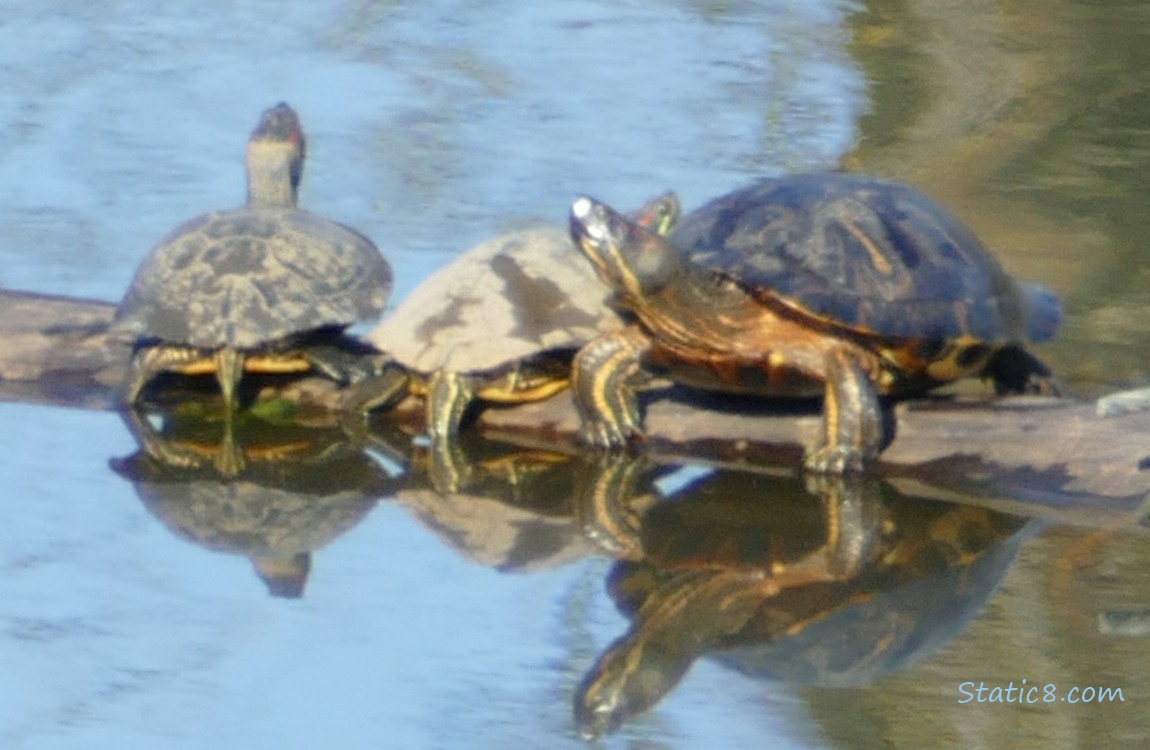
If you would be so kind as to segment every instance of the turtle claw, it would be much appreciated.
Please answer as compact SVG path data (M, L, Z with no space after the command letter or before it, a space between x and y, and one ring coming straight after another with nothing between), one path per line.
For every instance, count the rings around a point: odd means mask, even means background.
M809 453L806 457L804 463L806 470L814 473L831 475L864 472L869 462L869 457L857 448L853 446L842 444L824 444Z
M584 444L601 449L616 450L626 448L634 442L643 440L645 436L637 406L632 399L624 401L623 407L618 414L587 414L583 416L580 437Z
M580 431L580 439L585 444L599 449L615 450L625 448L634 440L640 439L644 436L638 426L629 420L623 420L617 423L604 420L586 420Z

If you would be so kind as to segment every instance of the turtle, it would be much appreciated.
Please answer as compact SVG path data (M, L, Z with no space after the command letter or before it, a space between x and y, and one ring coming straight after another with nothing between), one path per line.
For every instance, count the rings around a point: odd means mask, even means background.
M616 561L607 577L608 594L632 625L601 653L574 693L574 715L581 734L590 739L617 729L623 722L657 704L703 656L753 678L842 687L863 685L929 656L959 634L982 609L1014 561L1022 543L1042 527L1031 520L972 505L959 505L904 495L879 478L863 475L825 477L812 489L807 477L766 477L752 472L723 470L691 483L646 510L636 531L644 556ZM870 521L863 527L839 527L843 512L859 500ZM859 549L861 556L835 554L833 547ZM871 539L860 548L851 539L860 532ZM812 502L811 488L822 502Z
M198 414L166 413L157 427L136 410L122 410L121 416L140 449L128 457L109 459L110 469L132 483L143 505L175 535L206 549L246 557L272 596L295 598L302 596L314 553L361 522L384 496L392 493L399 484L372 456L350 443L340 429L308 427L290 422L266 422L248 411L229 420L209 420Z
M532 572L564 565L588 555L592 550L574 513L576 488L585 469L578 457L547 449L526 449L486 439L468 430L450 444L459 446L466 458L465 481L445 489L436 475L436 453L423 446L415 446L404 486L393 494L397 506L407 510L442 542L467 560L504 572Z
M247 203L242 208L204 213L178 226L162 239L143 261L117 311L111 331L135 344L123 396L127 405L137 403L146 385L161 372L216 375L228 411L237 404L237 387L244 372L293 373L315 370L339 382L350 382L368 375L373 351L342 333L353 322L379 317L392 285L392 270L375 245L362 233L296 206L307 148L299 117L290 106L282 102L264 111L247 144Z
M573 238L613 294L613 304L633 318L633 323L590 342L573 360L573 384L585 441L600 447L618 447L643 434L632 385L649 369L662 369L678 383L713 390L777 397L824 397L822 438L806 452L804 465L813 472L838 473L861 470L878 455L888 434L881 397L917 394L963 377L980 375L994 380L999 393L1044 386L1051 373L1024 345L1051 339L1062 319L1058 297L1040 284L1013 280L959 220L923 193L906 184L864 175L833 172L766 178L720 197L685 216L668 238L656 237L599 201L583 196L574 201L569 222Z
M457 435L469 406L477 399L499 403L517 403L546 399L569 385L571 359L580 347L597 336L623 326L623 322L608 303L608 293L576 251L563 227L539 226L506 233L470 249L426 279L365 338L410 377L405 385L393 377L383 378L380 387L349 399L348 411L366 411L386 405L409 390L426 398L426 420L429 436L441 445ZM659 234L665 234L680 215L680 201L672 191L649 200L629 218Z

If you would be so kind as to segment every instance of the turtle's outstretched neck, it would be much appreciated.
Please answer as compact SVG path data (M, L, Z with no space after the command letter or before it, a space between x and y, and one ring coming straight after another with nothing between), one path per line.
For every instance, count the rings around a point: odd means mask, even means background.
M306 143L298 116L290 106L282 102L263 113L248 142L246 160L248 189L247 194L247 206L254 208L296 208L298 204L298 195L306 152Z

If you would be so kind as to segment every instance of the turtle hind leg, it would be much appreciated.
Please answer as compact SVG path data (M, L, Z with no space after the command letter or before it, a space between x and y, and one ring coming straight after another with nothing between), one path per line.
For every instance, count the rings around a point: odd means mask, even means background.
M182 371L190 365L206 359L205 351L192 347L159 344L138 347L132 356L125 382L123 400L130 407L138 402L148 384L160 374L169 371Z
M458 436L466 414L476 397L480 385L474 377L453 371L439 370L432 374L428 383L425 407L426 411L426 426L434 447L442 447Z
M230 415L238 406L238 387L243 375L245 357L241 352L229 347L225 347L216 351L213 356L215 364L215 375L220 387L224 403L225 413Z
M1049 395L1054 396L1059 395L1060 389L1049 367L1034 355L1019 345L1011 345L995 351L979 375L984 379L992 380L997 395L1022 394Z
M434 488L442 495L457 492L469 483L472 473L471 463L458 438L465 416L475 400L480 384L476 378L457 372L440 370L433 373L428 382L425 404L426 427L431 443L430 449L431 459L429 474Z
M382 368L380 352L374 348L347 337L342 337L334 341L311 344L301 348L299 355L304 358L311 367L325 377L342 385L354 384L379 375ZM389 358L384 357L383 362L390 362Z
M878 366L869 367L858 352L841 347L827 351L825 362L825 375L826 387L823 411L823 436L818 444L805 458L805 468L818 473L837 474L863 470L881 451L887 436L883 407L879 399L872 374Z
M146 385L157 375L165 369L162 365L157 364L157 348L153 347L136 349L130 362L123 392L124 403L129 406L134 406L139 399Z

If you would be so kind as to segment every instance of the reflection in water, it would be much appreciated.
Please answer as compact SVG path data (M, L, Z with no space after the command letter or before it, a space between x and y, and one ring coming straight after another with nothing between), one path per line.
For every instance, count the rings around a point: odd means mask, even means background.
M704 477L648 509L631 532L634 538L621 545L642 555L616 563L608 578L608 591L622 612L632 619L631 628L599 657L577 692L575 711L581 730L590 737L605 733L658 702L700 657L710 653L721 663L755 678L831 686L861 686L930 654L957 635L983 606L1015 558L1026 520L984 509L933 502L904 496L875 480L821 481L807 490L796 479L770 482L755 474L726 471ZM608 521L611 530L628 529L627 525Z
M617 560L607 573L607 592L632 625L596 658L577 690L576 723L588 737L606 733L655 705L673 691L700 656L750 677L786 686L860 687L923 659L957 636L980 610L1005 574L1033 523L988 509L934 502L901 494L880 480L799 478L767 466L712 471L669 490L681 467L623 453L574 455L547 448L514 448L471 431L443 457L413 442L402 424L376 419L366 436L375 450L409 470L394 480L340 431L268 423L244 412L232 423L200 416L187 406L152 423L132 412L123 416L141 450L111 463L116 472L132 481L148 509L178 535L199 545L248 557L275 596L302 596L312 552L361 521L382 494L390 494L450 548L472 561L505 572L536 572L605 552Z
M824 166L858 135L862 169L915 182L962 216L1017 274L1045 279L1069 300L1066 336L1052 347L1051 366L1073 383L1146 379L1149 295L1144 262L1150 188L1150 50L1146 4L1137 2L869 0L860 6L834 2L489 4L364 2L314 9L260 1L228 5L219 15L139 3L25 4L0 26L6 141L0 160L2 284L109 299L120 295L140 254L184 209L235 199L233 135L271 90L304 108L333 170L316 169L309 194L316 205L360 226L398 256L401 283L412 284L438 259L422 251L458 249L527 215L549 216L576 191L598 191L622 203L674 185L691 205L757 173ZM232 600L197 597L191 604L120 572L131 554L130 514L101 500L116 496L77 461L61 461L59 438L101 435L92 416L33 411L2 465L15 487L4 554L3 661L24 689L13 691L0 724L0 745L59 746L210 745L224 725L235 745L376 743L381 725L407 746L527 741L537 746L567 746L569 716L549 711L554 695L531 701L559 646L553 634L487 603L523 581L518 576L463 599L432 551L413 538L402 556L413 585L386 589L385 606L356 608L356 595L325 603L330 632L313 619L265 636L259 664L195 658L230 650ZM1050 584L1083 539L1067 530L1034 539L983 617L939 657L864 691L806 691L802 700L832 743L846 747L1089 747L1103 737L1133 748L1147 744L1145 713L1130 705L1111 711L957 707L951 686L976 674L1003 681L1019 676L1129 687L1137 702L1150 692L1144 640L1098 634L1098 613L1145 608L1150 549L1141 535L1112 538L1060 597ZM756 702L719 720L667 714L658 738L639 735L634 746L719 746L728 724L742 727L747 748L773 744ZM436 639L435 624L464 614L530 637ZM329 657L323 670L265 669L301 642ZM494 659L516 665L478 690L441 666L486 670ZM375 540L347 539L349 552L367 569L387 559ZM347 707L346 677L370 685L371 711L337 713ZM21 641L19 623L54 619L85 631L57 630ZM364 652L391 657L442 652L459 661L398 660L361 669ZM646 531L650 498L640 496L619 522ZM554 612L563 584L584 573L578 566L539 597L539 611ZM845 9L855 7L851 60L842 55ZM354 655L338 650L349 623L362 625ZM577 539L581 515L561 513L562 539ZM503 526L513 533L536 518L529 505L513 505L521 515ZM157 471L162 462L137 454L120 465ZM725 535L751 506L731 501ZM233 485L262 462L249 454ZM863 103L855 59L870 79ZM205 107L223 124L204 128ZM407 615L433 608L414 628ZM954 573L976 577L977 560Z
M125 411L122 417L141 449L129 457L110 460L111 469L132 483L144 505L176 535L205 548L247 557L273 596L301 598L310 570L312 553L361 522L390 487L391 480L374 460L351 446L338 431L274 425L241 414L235 420L215 421L167 415L159 431L139 412Z
M413 447L409 474L403 488L396 493L396 502L408 509L445 544L472 561L507 572L533 571L565 564L590 554L592 547L582 535L576 512L575 489L584 465L577 457L552 451L517 449L478 439L468 432L447 447L448 455L438 455L432 449Z
M1005 257L1008 270L1043 279L1067 300L1068 326L1050 347L1053 370L1072 384L1142 383L1146 377L1148 287L1143 268L1150 217L1144 209L1150 156L1150 45L1146 44L1147 8L1143 3L1075 3L1068 0L1012 0L971 3L871 0L852 20L852 52L867 75L871 110L859 119L860 143L854 159L862 169L908 180L940 200L971 225L988 246Z

